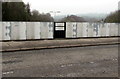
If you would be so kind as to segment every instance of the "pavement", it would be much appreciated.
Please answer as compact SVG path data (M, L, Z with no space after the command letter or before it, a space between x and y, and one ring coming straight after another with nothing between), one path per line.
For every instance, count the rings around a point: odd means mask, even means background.
M5 52L18 51L33 50L44 49L59 48L74 47L89 46L103 45L107 45L118 44L120 43L118 40L119 37L112 37L108 38L89 38L73 39L62 39L46 40L39 40L23 41L12 41L0 42L1 47L0 48L2 47L2 49L0 49L0 51Z
M74 47L74 48L59 48L59 49L46 49L46 50L29 50L29 51L16 51L16 52L7 52L2 54L2 75L3 77L12 77L11 79L23 79L23 76L25 79L34 79L33 77L37 77L37 79L43 79L43 77L48 77L44 79L47 79L47 78L49 79L49 77L100 77L100 78L97 78L97 79L118 79L118 78L110 78L110 77L118 77L118 45L101 45L102 46ZM96 79L96 78L82 78L82 79ZM81 79L81 78L72 78L72 79ZM31 78L26 78L26 77L31 77ZM59 79L59 78L54 78L54 79ZM105 78L101 78L101 77L105 77ZM64 78L60 78L60 79L64 79ZM16 77L19 77L19 78L16 78ZM42 78L39 78L39 77L42 77ZM109 78L106 78L106 77L109 77ZM9 79L9 78L7 78L7 79ZM3 78L6 79L6 78Z

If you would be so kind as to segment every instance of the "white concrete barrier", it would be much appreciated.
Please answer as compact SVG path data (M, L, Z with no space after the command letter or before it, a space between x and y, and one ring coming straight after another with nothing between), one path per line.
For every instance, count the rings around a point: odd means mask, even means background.
M120 30L120 23L118 23L117 26L117 36L120 36L120 32L119 34Z
M118 28L120 27L119 24L115 23L114 25L113 23L114 29L114 35L112 36L119 36L119 34L118 34L120 29Z
M11 22L11 40L26 40L26 23L24 22Z
M120 36L120 23L118 23L118 28L117 32L118 34L116 35ZM119 3L120 3L120 2L119 1Z
M77 23L77 36L78 38L82 37L83 33L82 31L83 29L83 23Z
M11 26L10 22L3 22L2 25L2 39L5 40L10 40L11 36Z
M99 23L93 23L93 37L97 37L100 36L99 33L99 27L100 27Z
M104 24L106 31L106 36L109 36L110 27L110 23L105 23L105 26Z
M73 37L71 38L77 38L77 23L73 23Z
M34 22L34 30L33 28L34 34L34 39L40 39L41 38L40 35L40 22Z
M66 38L77 38L77 23L75 22L67 22L66 25Z
M100 37L101 35L101 27L99 22L98 25L98 32L97 37Z
M40 28L41 34L40 32L41 39L47 39L48 38L49 28L49 23L47 22L41 22L40 24Z
M0 22L0 40L4 40L2 38L2 22Z
M54 26L54 24L55 23L51 22L49 24L48 30L49 29L48 35L48 39L53 39L53 34L54 28L53 30Z
M19 30L20 28L19 33L19 39L22 40L26 40L26 30L27 32L26 26L26 22L20 22Z
M101 30L101 37L107 36L106 35L106 28L104 23L102 23L100 24Z
M20 26L19 22L11 22L11 40L18 40L19 38L19 24Z
M110 28L109 32L110 30L110 36L115 36L115 28L114 30L115 27L113 23L111 23Z
M73 30L72 27L73 29L72 23L68 23L67 21L66 26L66 38L72 38L73 34Z
M26 39L34 39L35 37L35 32L34 29L35 29L34 25L35 27L34 22L27 22L26 25L26 30L27 28L26 35Z
M88 37L88 29L89 23L83 23L83 27L82 34L83 32L82 37Z
M93 36L94 32L94 24L93 23L89 23L88 26L88 32L86 31L88 35L88 37L93 37L94 35Z
M19 40L36 39L53 39L54 27L54 23L52 22L3 22L1 23L0 21L0 40ZM118 32L119 27L120 27L118 23L91 23L83 22L85 23L75 22L66 22L66 38L72 38L89 37L98 37L115 36L120 36L119 31Z

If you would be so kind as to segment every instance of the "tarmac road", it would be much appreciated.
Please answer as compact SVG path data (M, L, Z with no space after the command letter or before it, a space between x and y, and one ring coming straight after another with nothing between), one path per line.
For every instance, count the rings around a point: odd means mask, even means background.
M3 77L117 77L118 75L118 45L108 45L106 46L97 46L83 47L67 48L49 49L41 50L25 51L9 52L3 53Z

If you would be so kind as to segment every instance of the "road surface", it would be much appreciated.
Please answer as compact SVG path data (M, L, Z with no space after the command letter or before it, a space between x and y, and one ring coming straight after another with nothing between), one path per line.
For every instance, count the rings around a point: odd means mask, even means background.
M118 75L118 45L109 45L107 46L99 46L83 47L67 48L49 49L40 50L26 51L9 52L3 53L3 77L117 77Z

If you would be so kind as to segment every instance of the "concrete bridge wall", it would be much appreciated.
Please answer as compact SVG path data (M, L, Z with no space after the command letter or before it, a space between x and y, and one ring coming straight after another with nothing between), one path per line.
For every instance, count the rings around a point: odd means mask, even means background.
M53 39L54 37L53 38L54 32L54 22L0 22L0 40L22 40L39 39ZM72 38L89 37L98 37L115 36L119 36L118 33L118 25L120 24L114 23L89 23L85 22L87 23L73 22L66 22L66 38Z
M66 38L72 38L87 37L100 37L115 36L120 36L118 34L118 30L119 24L115 23L80 23L78 22L74 23L76 22L72 23L68 23L67 21L66 26L67 24L66 29Z

